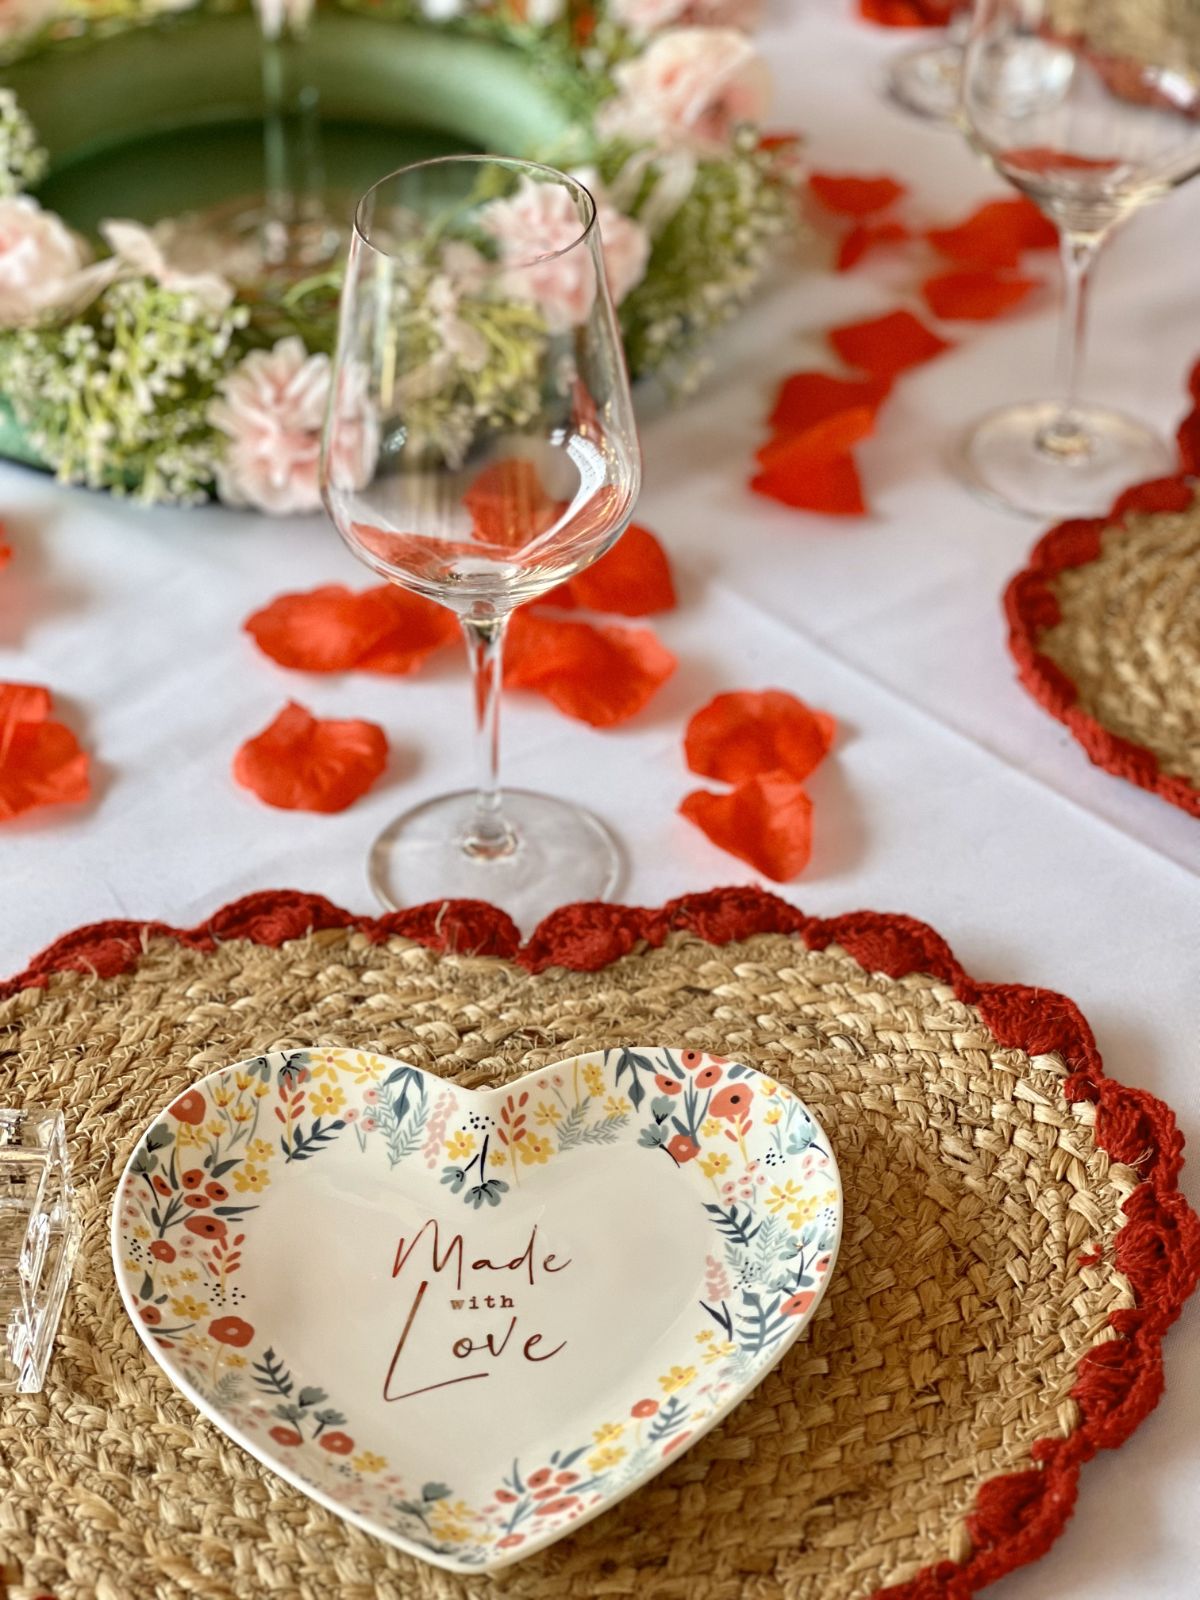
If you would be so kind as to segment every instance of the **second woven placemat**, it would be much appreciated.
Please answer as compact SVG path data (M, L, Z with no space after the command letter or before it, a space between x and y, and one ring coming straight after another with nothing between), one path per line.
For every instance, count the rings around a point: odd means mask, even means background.
M305 895L255 896L189 933L131 924L79 931L1 990L0 1097L64 1107L82 1191L86 1237L48 1391L7 1403L0 1426L0 1559L57 1600L257 1600L266 1596L351 1600L570 1600L635 1595L646 1600L913 1600L962 1595L1046 1549L1068 1515L1081 1462L1126 1437L1160 1392L1159 1340L1200 1271L1197 1223L1175 1187L1181 1149L1170 1112L1148 1097L1105 1080L1088 1027L1068 1001L1044 991L974 982L933 932L907 919L863 915L819 922L768 896L742 890L693 898L651 913L587 906L556 913L525 948L500 914L469 905L366 922ZM492 1579L457 1577L421 1564L348 1526L283 1483L212 1428L151 1364L120 1307L108 1259L108 1215L117 1176L147 1119L200 1073L253 1052L308 1043L376 1048L471 1085L504 1080L548 1060L636 1038L735 1054L797 1089L823 1121L835 1144L846 1189L846 1232L838 1273L811 1333L724 1424L643 1490L571 1538Z
M1093 762L1200 817L1200 501L1191 480L1172 478L1141 485L1121 496L1107 517L1066 522L1049 531L1034 548L1027 567L1010 582L1005 599L1012 651L1023 683L1045 708L1068 727Z

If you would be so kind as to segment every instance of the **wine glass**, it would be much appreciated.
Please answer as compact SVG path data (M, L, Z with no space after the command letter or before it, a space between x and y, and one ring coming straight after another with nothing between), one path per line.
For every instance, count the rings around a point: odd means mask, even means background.
M1173 453L1150 428L1123 413L1080 402L1078 388L1089 277L1101 246L1122 220L1200 171L1200 6L1171 5L1119 0L977 0L964 57L961 117L969 137L1002 175L1034 201L1059 227L1066 293L1060 362L1060 400L1022 403L989 413L967 433L959 450L959 467L970 484L1007 508L1042 517L1085 516L1101 512L1126 485L1172 471Z
M577 180L543 165L489 156L451 156L407 166L370 189L357 210L342 298L332 393L322 446L322 491L329 514L353 553L384 578L450 609L462 624L472 675L477 747L477 788L428 800L392 823L372 848L369 871L375 892L390 907L460 896L491 901L528 927L559 903L606 898L616 885L620 858L611 835L593 815L561 800L524 791L499 792L498 717L505 629L511 612L594 563L625 531L640 487L640 450L620 335L606 279L594 201Z
M969 6L960 5L951 17L941 38L932 43L922 43L895 53L888 58L883 72L883 90L888 99L899 109L930 121L954 123L960 103L963 49L969 26Z

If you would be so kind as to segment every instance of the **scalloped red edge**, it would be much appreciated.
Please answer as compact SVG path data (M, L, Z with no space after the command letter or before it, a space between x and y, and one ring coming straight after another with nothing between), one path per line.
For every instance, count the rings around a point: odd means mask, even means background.
M1017 664L1019 681L1050 714L1066 725L1094 764L1154 793L1200 818L1200 791L1183 776L1164 773L1153 751L1116 735L1080 707L1077 684L1038 647L1041 636L1062 619L1053 579L1064 570L1088 564L1100 554L1102 532L1120 527L1129 511L1172 511L1186 509L1193 501L1196 486L1182 475L1142 483L1122 493L1106 516L1066 521L1050 529L1033 548L1027 566L1010 581L1003 600L1009 627L1009 648Z
M27 988L44 987L55 972L84 972L112 978L135 967L150 938L170 938L187 948L206 952L233 938L275 947L313 930L355 929L377 943L399 934L436 950L504 957L537 974L552 966L593 972L646 944L657 948L672 931L686 931L717 945L768 931L796 935L812 950L839 944L865 968L895 978L922 971L950 985L959 999L976 1007L999 1043L1033 1055L1056 1051L1070 1069L1063 1089L1068 1101L1089 1100L1097 1107L1095 1139L1115 1160L1136 1165L1144 1179L1124 1206L1127 1221L1114 1240L1114 1262L1134 1286L1137 1306L1113 1315L1112 1326L1122 1335L1084 1354L1072 1394L1080 1409L1081 1425L1067 1438L1043 1439L1032 1448L1034 1467L985 1482L967 1522L975 1548L967 1563L939 1562L908 1582L878 1591L873 1600L964 1600L984 1585L1046 1553L1075 1508L1080 1467L1100 1449L1120 1446L1156 1404L1163 1391L1161 1340L1200 1278L1200 1221L1177 1188L1183 1144L1172 1110L1151 1095L1106 1078L1091 1029L1072 1001L1052 991L1014 984L982 983L969 976L936 931L907 916L861 911L826 920L806 916L794 905L750 886L684 896L655 909L589 903L562 907L545 919L525 944L508 915L480 901L447 901L375 918L355 916L316 894L266 890L233 902L191 930L154 922L112 921L76 928L36 957L22 974L0 985L0 1000Z

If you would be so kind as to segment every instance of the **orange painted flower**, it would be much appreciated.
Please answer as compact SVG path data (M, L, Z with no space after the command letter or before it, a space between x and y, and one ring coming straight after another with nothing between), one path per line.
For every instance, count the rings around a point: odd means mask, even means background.
M540 1489L550 1481L552 1475L550 1467L542 1467L529 1474L526 1479L527 1488L534 1490Z
M157 1306L145 1306L140 1313L141 1318L147 1325L156 1326L162 1323L162 1312Z
M680 1093L682 1086L679 1081L665 1074L655 1074L655 1083L661 1093L668 1095L675 1095Z
M185 1229L205 1239L219 1239L224 1240L227 1234L226 1224L222 1219L211 1216L193 1216L186 1219L184 1225Z
M696 1157L699 1153L699 1145L695 1140L683 1134L677 1134L667 1142L665 1148L678 1165L682 1165Z
M302 1435L295 1430L281 1425L269 1429L269 1437L282 1446L292 1447L302 1443Z
M201 1168L192 1168L183 1172L180 1179L181 1186L190 1191L197 1190L204 1181L205 1174Z
M242 1318L232 1315L228 1315L215 1319L209 1326L209 1334L218 1342L241 1349L250 1343L254 1335L254 1327Z
M196 1126L203 1122L206 1114L206 1103L203 1096L197 1090L193 1089L188 1091L174 1102L169 1109L169 1114L178 1120Z
M743 1084L731 1084L713 1096L709 1106L709 1115L723 1119L737 1120L747 1114L752 1104L752 1093L750 1088Z
M640 1419L644 1419L656 1414L659 1408L659 1402L651 1397L637 1401L631 1408L631 1416Z
M322 1435L318 1441L321 1447L333 1454L342 1455L349 1454L354 1448L354 1439L343 1432L334 1431Z
M815 1291L807 1290L793 1295L784 1301L779 1308L782 1314L788 1316L796 1316L804 1314L811 1306L816 1298Z
M166 1263L174 1261L176 1257L176 1252L174 1248L169 1242L160 1239L153 1242L150 1247L150 1254L156 1259Z

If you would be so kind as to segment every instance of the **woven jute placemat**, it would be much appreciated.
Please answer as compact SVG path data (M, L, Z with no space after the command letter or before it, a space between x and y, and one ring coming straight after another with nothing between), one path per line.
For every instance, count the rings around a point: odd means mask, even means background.
M1120 1444L1160 1395L1160 1339L1200 1273L1200 1227L1175 1186L1182 1146L1169 1110L1105 1078L1089 1028L1069 1001L1046 991L972 980L935 933L910 919L863 913L822 922L755 890L723 890L651 911L573 906L553 915L524 947L502 914L465 902L367 922L308 895L252 896L193 931L120 923L77 931L0 991L0 1099L63 1106L70 1126L86 1234L48 1389L0 1408L0 1557L29 1593L65 1600L329 1600L585 1600L636 1595L641 1600L919 1600L962 1596L1047 1549L1071 1511L1080 1465L1099 1448ZM108 1220L116 1180L143 1126L160 1107L218 1063L301 1043L375 1048L476 1087L562 1056L632 1040L731 1052L797 1089L834 1141L846 1188L846 1235L834 1282L810 1333L730 1418L648 1486L572 1537L492 1578L460 1577L423 1565L344 1523L265 1470L201 1417L150 1361L120 1306L109 1261Z
M1191 479L1170 478L1138 486L1121 497L1107 517L1066 522L1049 531L1034 548L1027 567L1010 582L1005 599L1011 649L1023 684L1049 712L1065 724L1095 763L1200 817L1200 498Z

